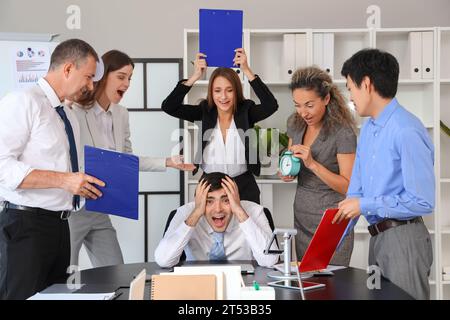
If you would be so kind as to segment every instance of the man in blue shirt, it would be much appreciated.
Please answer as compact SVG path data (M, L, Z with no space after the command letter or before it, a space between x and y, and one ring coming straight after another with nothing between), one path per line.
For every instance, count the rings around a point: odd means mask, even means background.
M356 53L344 63L341 73L347 80L347 87L358 114L363 117L370 117L362 127L351 179L346 199L339 204L340 209L332 223L338 223L344 219L352 219L353 226L361 214L367 219L371 236L369 250L369 265L377 265L381 270L382 275L417 299L429 299L430 291L428 279L433 258L432 247L429 233L422 220L422 216L433 212L435 198L434 155L434 148L426 129L418 118L401 106L395 97L398 84L399 66L395 57L388 53L375 49L365 49Z

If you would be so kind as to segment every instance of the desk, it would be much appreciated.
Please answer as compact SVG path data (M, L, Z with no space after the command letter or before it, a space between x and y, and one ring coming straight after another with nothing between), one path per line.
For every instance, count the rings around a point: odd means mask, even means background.
M368 276L364 269L348 268L341 270L335 271L335 275L330 277L316 277L307 279L316 282L323 283L327 287L305 292L305 299L310 300L388 300L394 299L409 300L413 298L394 284L383 278L381 280L381 289L369 290L366 285ZM118 288L121 287L128 288L132 278L145 268L148 274L158 274L172 269L162 269L155 262L145 263L127 264L89 269L79 272L81 283L89 285L113 285ZM252 285L253 281L257 281L260 285L264 285L273 280L267 277L267 273L274 270L258 266L253 262L255 269L255 274L247 275L243 275L244 282L248 285ZM301 299L300 293L296 290L280 288L275 288L276 300L297 300ZM126 300L128 297L128 289L120 289L124 293L118 298ZM253 263L248 261L230 261L229 264L234 264ZM205 264L205 262L186 263L185 261L184 265L191 264ZM146 297L148 298L150 290L146 290Z

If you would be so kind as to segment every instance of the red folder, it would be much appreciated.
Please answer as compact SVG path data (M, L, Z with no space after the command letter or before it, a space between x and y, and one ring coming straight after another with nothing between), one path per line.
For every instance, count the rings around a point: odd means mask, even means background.
M339 209L335 208L331 208L326 210L316 231L304 255L302 260L299 264L299 272L308 272L326 269L343 235L350 220L346 219L338 224L331 224L332 221Z

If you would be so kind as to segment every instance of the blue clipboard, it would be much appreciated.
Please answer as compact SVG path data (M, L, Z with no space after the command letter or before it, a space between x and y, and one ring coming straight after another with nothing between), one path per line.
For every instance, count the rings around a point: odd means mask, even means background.
M206 59L208 67L233 67L233 61L235 54L235 49L242 47L243 27L243 11L239 10L227 10L205 9L199 9L199 52L207 55Z
M132 155L93 147L85 145L85 173L95 177L105 182L105 187L95 186L104 194L96 200L92 200L86 199L86 209L92 211L124 217L132 219L138 220L138 203L139 181L139 157Z

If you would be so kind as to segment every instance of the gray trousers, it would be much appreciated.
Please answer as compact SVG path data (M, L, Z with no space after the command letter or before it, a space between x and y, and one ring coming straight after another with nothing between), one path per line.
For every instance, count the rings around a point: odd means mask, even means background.
M81 210L72 214L69 219L69 223L71 243L71 265L78 265L79 253L82 245L84 244L93 267L97 267L121 264L124 263L122 254L115 230L108 215L88 211L83 208Z
M432 244L429 233L423 222L418 222L391 228L371 238L369 248L369 265L377 265L381 270L382 276L386 278L416 299L430 299L430 288L428 278L433 260Z

